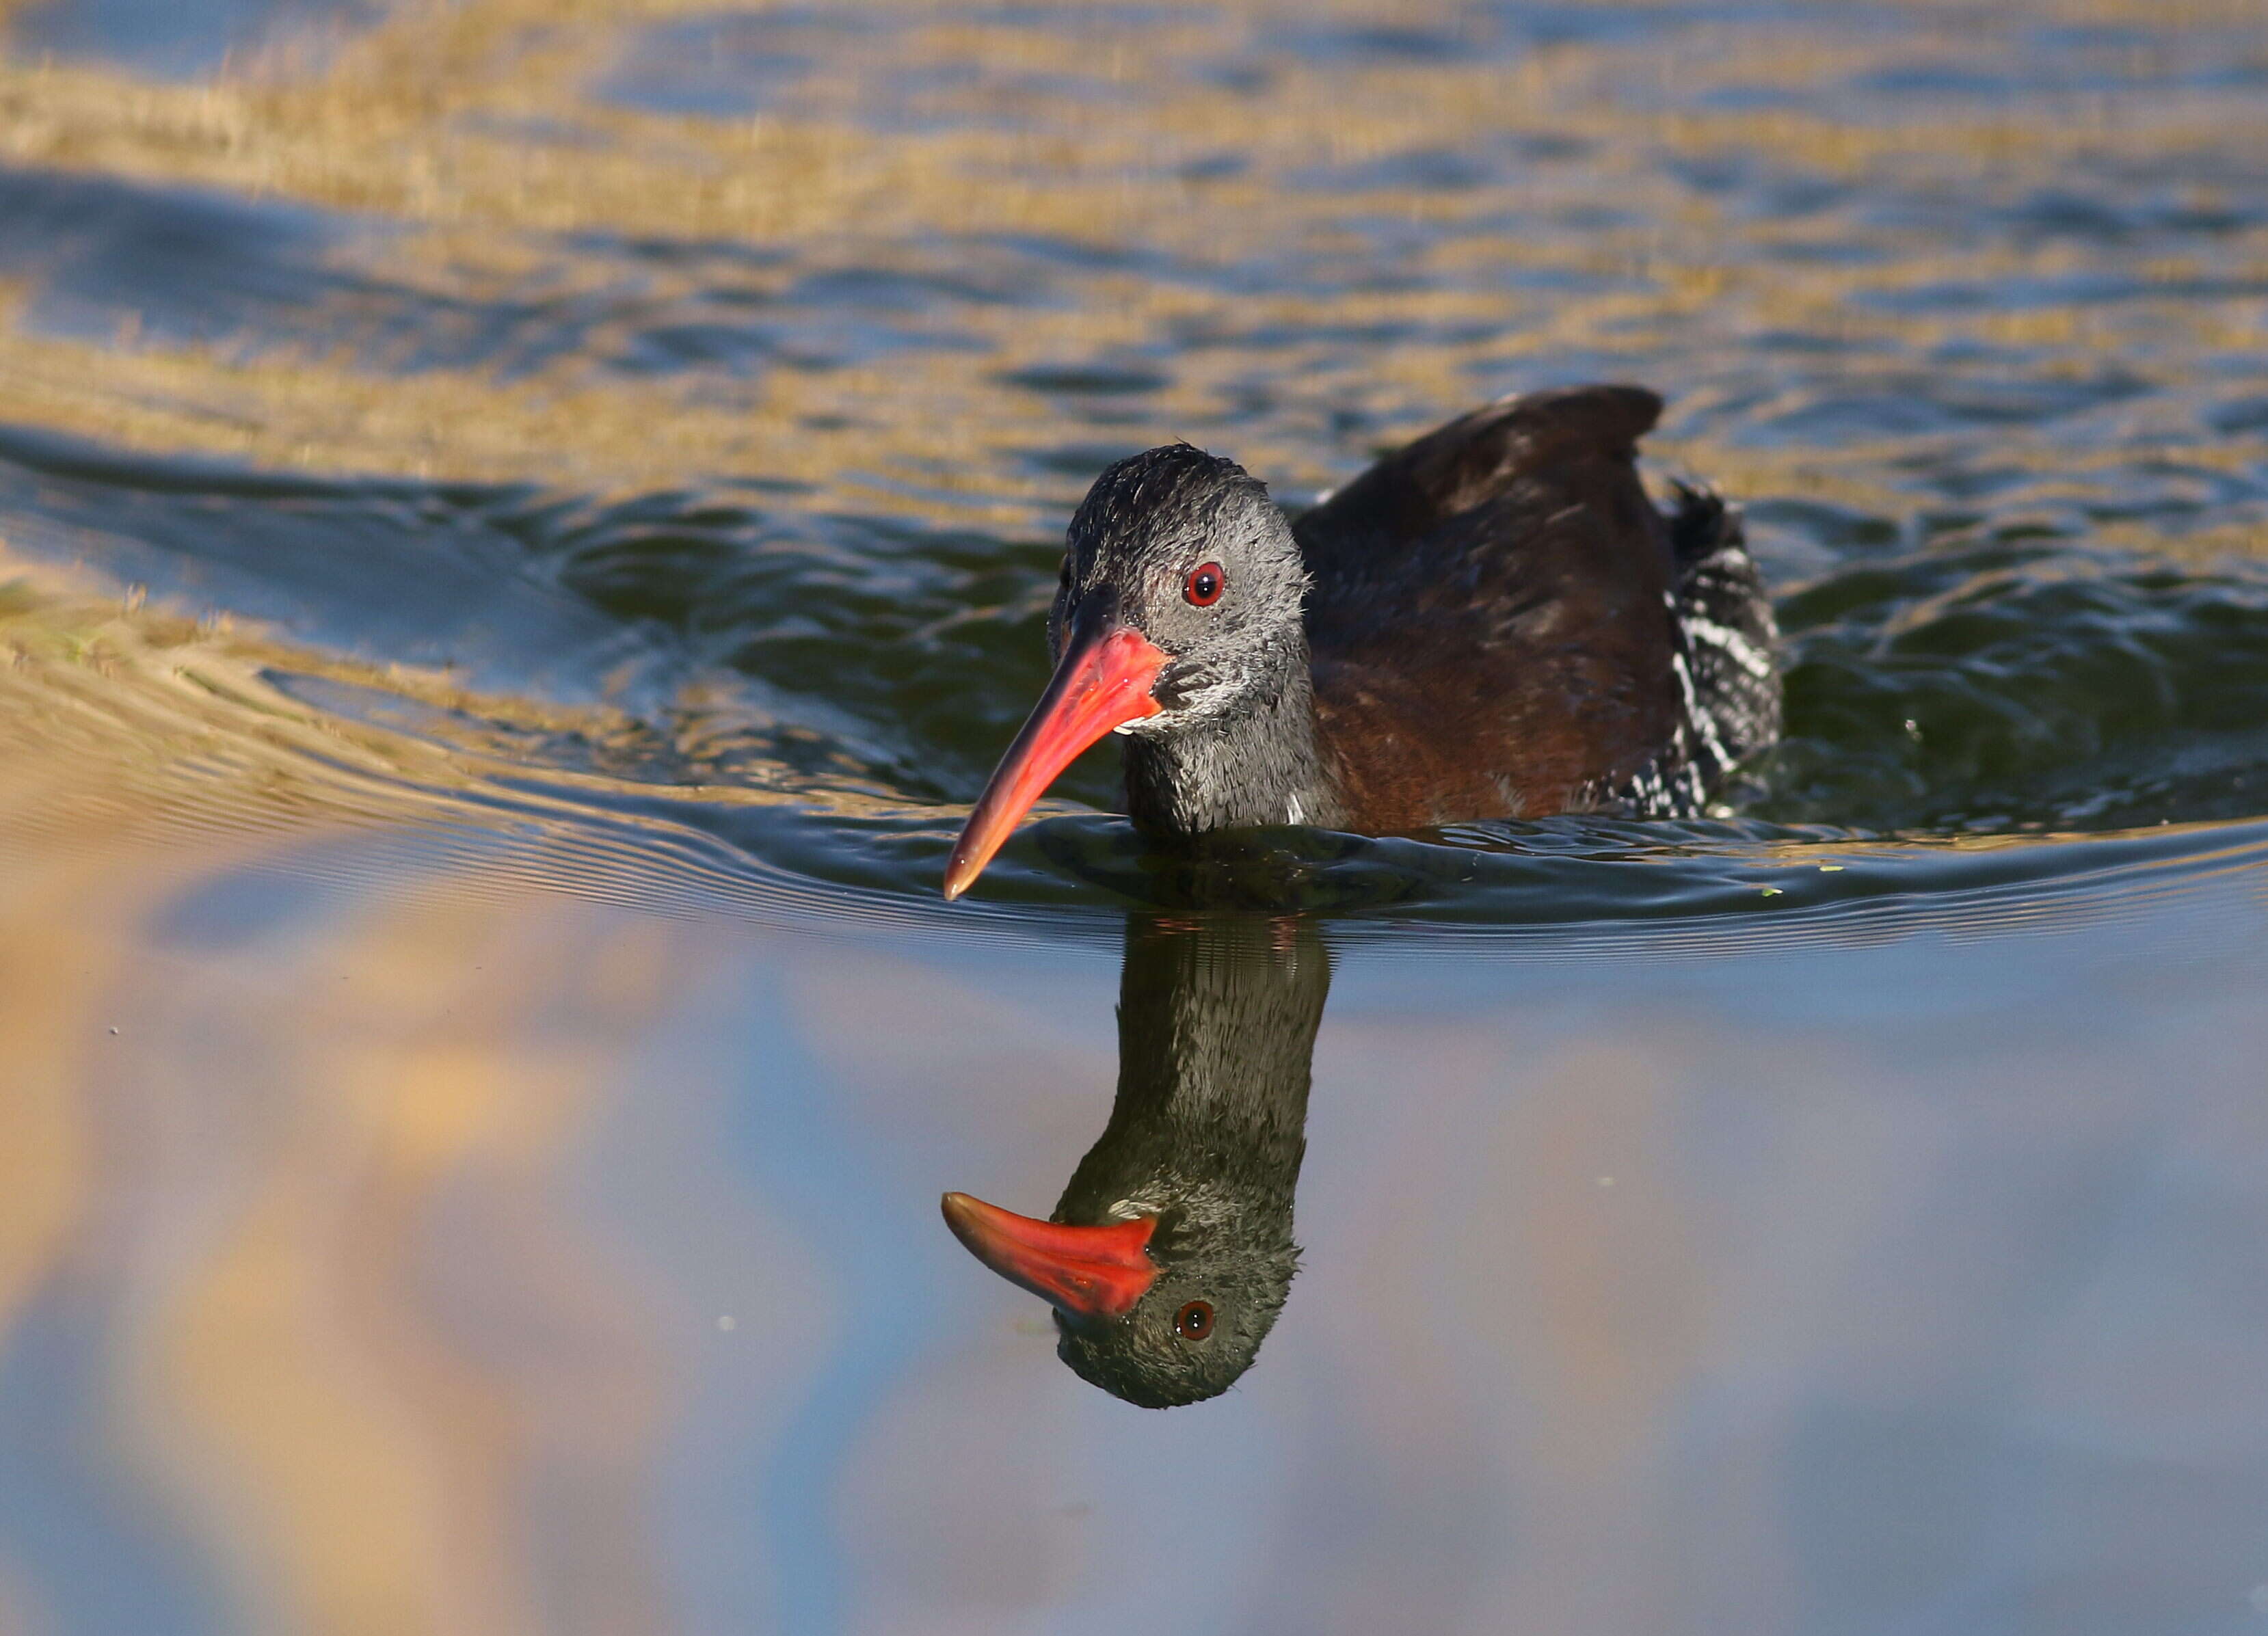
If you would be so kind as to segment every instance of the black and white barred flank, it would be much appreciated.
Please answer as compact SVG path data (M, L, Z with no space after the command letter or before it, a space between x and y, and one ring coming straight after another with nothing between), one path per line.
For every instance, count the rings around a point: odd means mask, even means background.
M1705 811L1708 799L1734 764L1778 741L1782 723L1782 683L1777 655L1778 631L1757 566L1747 549L1741 513L1711 487L1675 483L1676 505L1668 520L1679 579L1666 601L1679 639L1674 662L1683 692L1685 716L1666 752L1610 794L1603 804L1638 817L1692 816Z

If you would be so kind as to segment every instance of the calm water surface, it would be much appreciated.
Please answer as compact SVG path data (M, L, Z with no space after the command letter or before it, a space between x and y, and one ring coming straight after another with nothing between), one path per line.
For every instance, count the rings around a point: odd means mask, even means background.
M0 1632L898 1631L2268 1633L2268 18L2251 0L1357 5L384 6L40 0L0 12ZM1388 842L1285 830L1197 863L1146 853L1116 818L1110 755L1091 756L959 906L935 891L959 820L1045 675L1044 615L1064 519L1100 464L1175 436L1237 455L1296 506L1398 439L1500 392L1606 377L1669 395L1652 472L1709 475L1742 500L1788 636L1790 737L1705 822L1488 825ZM1045 1307L976 1266L937 1219L946 1188L1044 1216L1132 1083L1113 1012L1153 928L1215 942L1225 983L1265 992L1287 950L1329 961L1295 1207L1300 1270L1255 1367L1223 1397L1159 1413L1116 1401L1060 1365ZM1244 1083L1306 1063L1306 1022L1221 1053Z

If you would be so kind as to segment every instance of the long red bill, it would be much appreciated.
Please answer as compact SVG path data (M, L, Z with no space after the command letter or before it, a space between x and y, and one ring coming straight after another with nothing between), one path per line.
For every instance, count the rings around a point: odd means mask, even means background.
M1035 1220L1008 1212L962 1193L947 1192L941 1200L946 1221L957 1238L982 1262L998 1274L1069 1314L1090 1319L1117 1319L1130 1312L1156 1279L1158 1269L1145 1250L1157 1223L1149 1216L1099 1226L1076 1226Z
M1075 625L1046 689L990 777L956 842L946 869L942 893L950 902L973 883L1028 809L1076 756L1117 726L1158 713L1162 708L1150 692L1168 657L1138 631L1100 617Z

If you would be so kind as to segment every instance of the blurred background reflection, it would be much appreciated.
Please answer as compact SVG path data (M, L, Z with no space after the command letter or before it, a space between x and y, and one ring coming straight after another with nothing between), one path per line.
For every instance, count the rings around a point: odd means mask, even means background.
M1160 1416L1119 1404L1060 1367L1044 1307L973 1265L935 1221L943 1185L1018 1202L1051 1198L1109 1110L1116 949L994 950L975 967L948 938L834 940L622 910L539 887L514 895L332 836L274 866L251 848L134 850L8 871L5 1152L0 1152L0 1542L10 1630L1149 1628L1172 1596L1195 1628L1871 1628L1940 1618L2013 1630L2249 1629L2268 1494L2268 1323L2257 885L2174 895L2110 940L2051 930L1748 957L1346 962L1320 1036L1299 1225L1305 1268L1259 1367L1226 1396Z

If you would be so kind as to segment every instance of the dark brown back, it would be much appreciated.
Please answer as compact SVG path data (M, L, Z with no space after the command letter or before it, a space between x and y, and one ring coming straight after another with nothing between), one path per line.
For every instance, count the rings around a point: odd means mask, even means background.
M1640 387L1609 386L1539 394L1491 405L1444 425L1385 459L1296 522L1295 532L1314 580L1307 608L1321 736L1359 830L1391 832L1484 817L1535 815L1593 807L1645 770L1676 733L1683 711L1670 599L1675 571L1668 530L1635 474L1635 442L1659 417L1660 399Z

